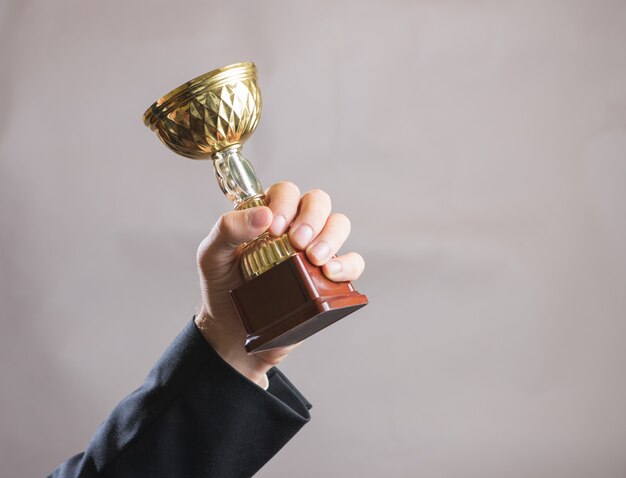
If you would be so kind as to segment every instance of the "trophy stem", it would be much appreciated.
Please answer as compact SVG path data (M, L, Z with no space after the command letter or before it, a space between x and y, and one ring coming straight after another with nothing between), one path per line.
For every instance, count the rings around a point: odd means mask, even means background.
M241 153L241 144L236 144L212 155L216 177L220 186L227 198L234 202L237 210L267 205L261 184L256 175L252 165ZM241 270L246 282L286 260L296 253L286 234L276 238L272 237L266 232L241 247Z
M237 208L244 203L255 198L259 198L264 196L263 188L257 177L252 165L241 153L241 144L235 144L225 149L217 152L215 152L212 156L216 177L221 189L228 199L234 202Z

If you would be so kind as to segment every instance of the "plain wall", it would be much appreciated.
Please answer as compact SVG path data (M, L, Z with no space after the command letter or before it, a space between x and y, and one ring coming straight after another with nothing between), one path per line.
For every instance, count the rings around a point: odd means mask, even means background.
M228 204L214 180L210 164L175 157L141 122L142 112L160 95L201 73L236 61L256 61L265 105L260 126L244 149L265 185L288 178L303 190L319 187L333 195L334 209L350 216L354 231L345 249L362 252L368 267L357 287L370 297L370 306L308 340L281 367L314 405L312 421L257 475L263 477L596 477L626 477L626 1L352 1L280 2L2 0L0 10L0 476L42 476L85 447L95 429L119 400L138 386L161 352L196 311L200 297L195 267L196 246Z

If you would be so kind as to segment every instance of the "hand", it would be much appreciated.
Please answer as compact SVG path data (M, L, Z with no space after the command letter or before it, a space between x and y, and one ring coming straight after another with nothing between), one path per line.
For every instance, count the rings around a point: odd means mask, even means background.
M239 265L239 246L268 230L274 236L279 236L289 230L289 237L294 248L306 251L307 258L315 265L322 266L323 273L333 281L355 281L363 272L364 262L361 256L355 252L333 257L350 234L350 222L344 214L331 214L331 201L329 195L320 190L309 191L301 197L299 189L291 182L282 182L273 185L265 192L268 206L230 212L222 215L212 230L199 246L197 257L202 293L202 307L195 321L202 334L224 360L249 379L265 388L267 379L266 372L281 361L296 345L249 354L245 350L244 345L246 333L229 295L229 291L241 285L243 281Z

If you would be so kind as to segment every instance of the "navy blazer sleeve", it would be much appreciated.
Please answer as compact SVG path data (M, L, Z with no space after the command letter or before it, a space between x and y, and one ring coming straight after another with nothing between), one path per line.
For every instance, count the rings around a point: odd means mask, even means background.
M152 369L143 385L120 403L96 432L86 450L63 464L49 476L54 478L129 477L137 478L146 477L250 477L257 471L290 440L309 419L310 404L278 369L268 372L269 386L267 392L237 372L220 357L203 338L192 320L178 336Z

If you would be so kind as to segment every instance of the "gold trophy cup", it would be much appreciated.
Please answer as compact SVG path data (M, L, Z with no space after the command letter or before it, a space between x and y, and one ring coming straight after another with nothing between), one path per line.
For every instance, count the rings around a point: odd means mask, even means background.
M241 153L242 145L256 129L261 111L261 95L257 82L255 64L247 62L234 64L214 70L192 80L173 90L155 102L143 115L144 124L155 132L161 141L174 152L191 159L211 159L219 185L228 199L234 202L236 210L265 205L264 192L251 164ZM326 278L319 267L312 265L303 253L294 249L286 234L276 238L267 232L240 247L241 270L245 283L230 293L247 333L245 349L252 352L290 345L302 340L367 304L367 296L357 293L349 282L335 283Z

